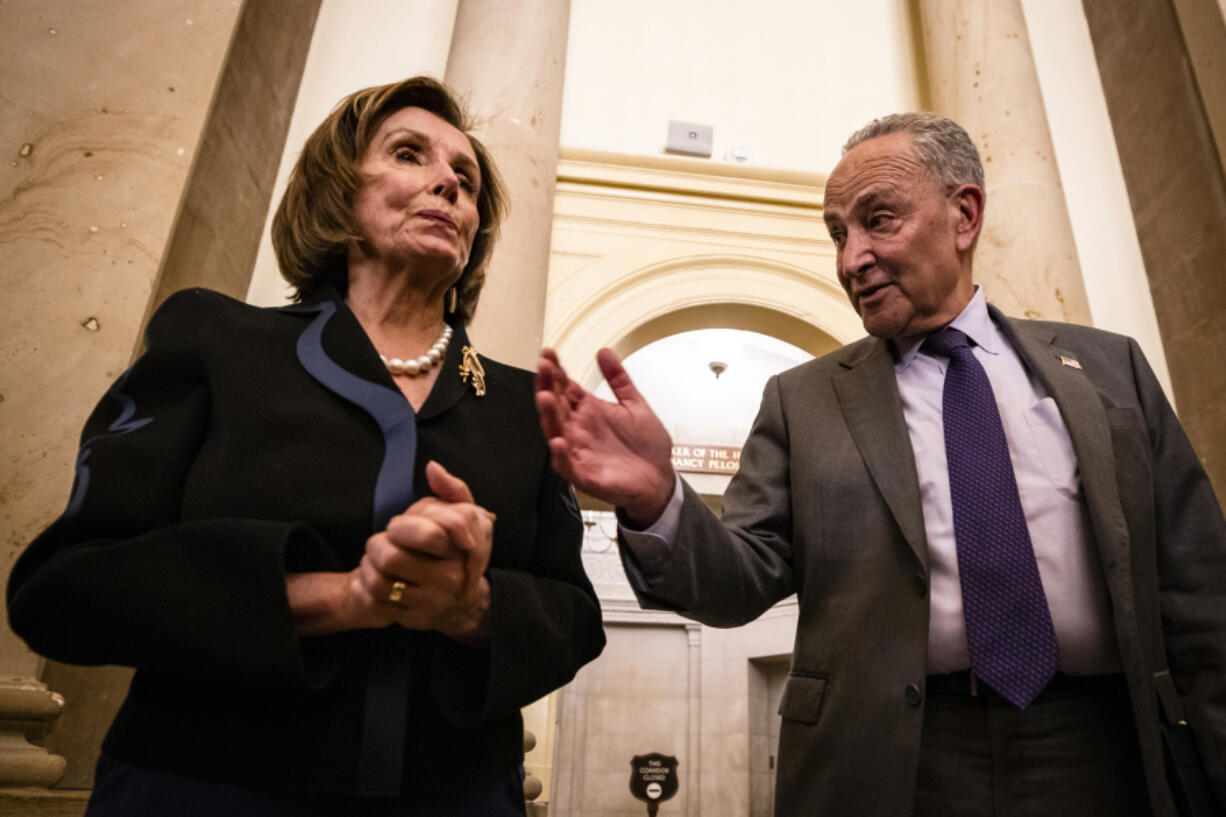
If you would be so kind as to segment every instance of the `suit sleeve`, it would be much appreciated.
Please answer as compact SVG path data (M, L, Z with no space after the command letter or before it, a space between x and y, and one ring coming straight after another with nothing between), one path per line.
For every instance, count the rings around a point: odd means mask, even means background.
M788 434L779 378L772 376L765 389L762 405L743 449L739 469L725 493L722 520L709 510L692 488L685 486L677 537L663 570L648 578L639 575L623 541L620 550L639 602L645 608L671 610L714 627L735 627L755 619L774 604L793 593L791 488Z
M9 576L8 605L11 628L40 654L67 663L125 665L169 674L238 680L258 684L295 684L303 681L302 661L292 628L285 588L286 567L325 569L332 562L331 551L307 525L245 519L181 520L182 495L196 454L209 427L209 391L197 334L206 294L190 291L172 296L152 318L147 331L145 354L109 389L86 423L78 456L73 490L67 509L20 557Z
M1147 424L1154 466L1153 479L1161 620L1170 669L1183 705L1185 717L1193 727L1207 769L1220 802L1226 803L1226 523L1207 475L1135 341L1131 343L1133 370Z
M438 646L432 679L434 696L447 717L463 727L515 711L569 682L583 665L597 657L605 645L599 602L581 563L582 522L570 486L546 466L538 497L538 539L533 550L535 557L529 570L491 568L486 575L491 587L490 634L488 649L472 649L434 632Z

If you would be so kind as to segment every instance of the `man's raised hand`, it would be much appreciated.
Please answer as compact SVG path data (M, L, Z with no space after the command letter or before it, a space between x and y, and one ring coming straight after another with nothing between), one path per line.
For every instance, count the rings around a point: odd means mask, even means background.
M635 387L616 355L607 348L597 353L597 362L617 401L602 401L568 378L553 349L542 350L536 381L536 401L542 428L551 450L553 469L584 492L622 508L634 523L644 528L659 519L673 494L675 478L671 463L671 440L665 428Z

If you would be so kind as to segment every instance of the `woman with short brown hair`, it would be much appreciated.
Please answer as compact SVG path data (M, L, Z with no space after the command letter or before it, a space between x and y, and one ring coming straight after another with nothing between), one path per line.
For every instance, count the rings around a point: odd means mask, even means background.
M467 264L455 286L457 317L464 322L471 321L485 277L487 262L508 204L502 182L486 149L471 133L474 123L444 85L427 77L414 77L395 84L368 88L355 93L339 104L308 138L272 223L272 238L281 272L300 298L312 295L325 283L343 290L348 285L347 256L351 242L360 238L351 205L354 196L363 185L358 158L364 154L379 125L393 111L414 107L425 109L467 135L483 182L477 198L479 226Z
M276 254L298 302L278 309L257 309L204 289L175 293L149 321L145 354L113 386L86 424L69 507L18 559L9 586L10 625L36 650L59 661L136 667L127 698L105 740L88 815L523 815L521 707L565 683L604 646L599 607L578 557L582 528L570 487L553 472L534 410L532 374L478 356L466 337L504 204L497 173L450 92L432 79L418 78L358 92L343 101L307 142L273 223Z

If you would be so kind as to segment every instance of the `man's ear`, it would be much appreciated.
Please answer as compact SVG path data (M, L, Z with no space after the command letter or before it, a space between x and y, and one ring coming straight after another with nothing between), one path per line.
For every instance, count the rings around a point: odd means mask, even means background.
M973 246L982 228L985 199L984 191L978 186L973 184L964 184L951 193L951 200L957 209L956 240L957 249L961 252L968 252Z

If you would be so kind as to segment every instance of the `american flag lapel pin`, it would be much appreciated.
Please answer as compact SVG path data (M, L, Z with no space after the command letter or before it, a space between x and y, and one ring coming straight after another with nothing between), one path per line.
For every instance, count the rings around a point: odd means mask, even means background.
M1060 357L1060 362L1065 366L1080 370L1083 368L1077 359L1062 355Z

